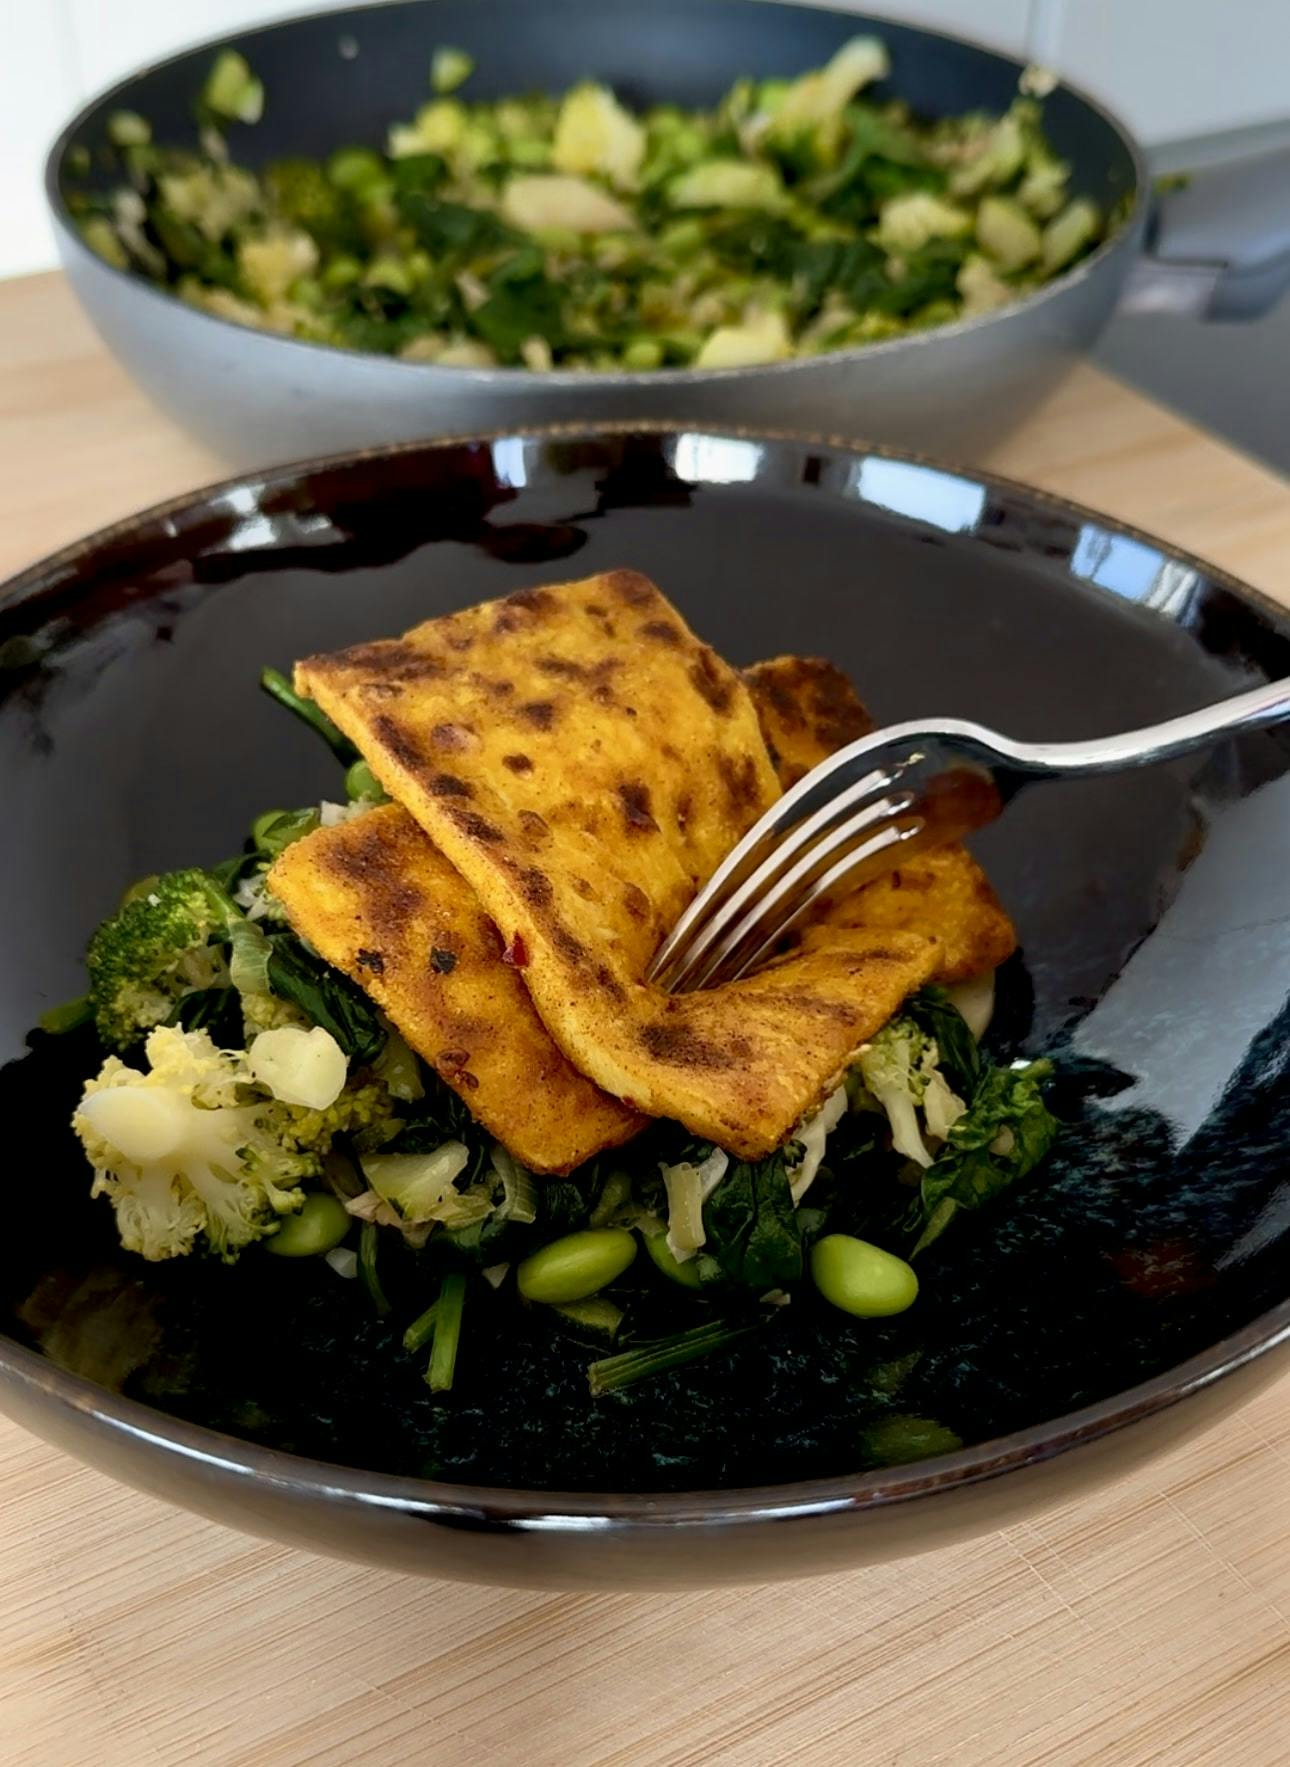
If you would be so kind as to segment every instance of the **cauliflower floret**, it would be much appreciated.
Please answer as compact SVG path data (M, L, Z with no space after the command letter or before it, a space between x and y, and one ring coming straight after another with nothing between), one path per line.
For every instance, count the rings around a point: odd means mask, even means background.
M255 1084L245 1055L216 1048L208 1033L161 1026L146 1040L147 1071L131 1067L113 1055L86 1085L72 1124L95 1171L91 1195L107 1195L113 1204L122 1244L149 1260L188 1255L202 1236L212 1252L232 1262L244 1246L273 1231L279 1216L299 1209L304 1199L302 1182L318 1175L335 1136L344 1132L376 1145L398 1131L386 1088L375 1080L344 1090L326 1110L314 1110L265 1097Z
M95 1170L91 1195L107 1194L112 1201L123 1246L153 1261L190 1253L199 1234L204 1234L212 1250L230 1262L244 1246L270 1230L279 1215L297 1208L303 1199L297 1188L280 1185L276 1172L250 1174L243 1151L255 1139L254 1109L236 1102L247 1072L241 1056L216 1049L207 1032L164 1027L152 1031L146 1045L148 1072L133 1069L112 1056L87 1086L72 1123Z
M305 1028L286 1025L261 1032L250 1046L247 1056L250 1071L256 1080L282 1102L322 1111L333 1105L345 1086L348 1064L344 1053L332 1035L320 1026Z

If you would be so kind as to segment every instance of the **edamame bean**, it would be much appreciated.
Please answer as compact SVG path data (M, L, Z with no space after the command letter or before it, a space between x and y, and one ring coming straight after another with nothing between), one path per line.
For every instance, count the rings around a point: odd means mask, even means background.
M352 801L368 799L379 801L385 797L384 790L365 760L360 759L351 765L345 776L345 784L348 798Z
M266 1250L279 1256L301 1257L323 1254L338 1245L344 1238L351 1223L350 1217L338 1199L329 1193L317 1192L308 1195L299 1211L282 1219L276 1233L264 1240Z
M904 1260L863 1240L842 1234L829 1234L817 1242L811 1253L811 1275L820 1294L834 1306L857 1317L885 1317L903 1312L914 1302L919 1288L917 1274Z
M647 1252L658 1270L664 1275L677 1283L692 1289L697 1289L701 1286L697 1257L683 1263L677 1260L667 1243L666 1234L643 1235Z
M574 1232L534 1252L517 1267L517 1283L520 1294L527 1300L559 1305L587 1298L617 1278L630 1266L637 1252L634 1235L622 1228L602 1228Z

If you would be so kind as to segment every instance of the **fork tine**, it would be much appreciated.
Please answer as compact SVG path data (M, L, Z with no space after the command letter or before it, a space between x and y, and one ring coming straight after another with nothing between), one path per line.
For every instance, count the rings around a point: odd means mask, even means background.
M843 796L856 799L849 807L841 798L830 805L831 819L812 830L814 838L794 839L791 852L776 849L727 902L720 904L704 922L699 934L685 949L673 973L673 991L706 986L718 969L724 970L733 951L752 929L778 916L779 924L787 920L803 891L840 856L871 840L892 819L910 811L915 801L913 793L875 797L860 784ZM814 816L810 822L820 824L823 818Z
M840 756L832 758L840 763L826 773L822 767L771 806L724 860L705 887L694 898L659 949L647 973L647 979L672 988L678 968L709 943L708 924L733 901L746 901L749 883L764 871L770 877L787 868L806 845L848 812L854 803L893 784L889 770L876 767L840 791L835 787L835 775L845 770ZM822 789L834 787L836 794L812 809Z
M890 829L908 817L914 806L913 794L905 793L899 797L871 800L800 855L796 863L756 893L735 913L719 913L705 952L694 962L686 962L676 985L679 989L708 986L719 975L729 980L731 967L747 951L749 939L755 937L758 947L773 942L799 916L806 899L813 899L819 878L836 870L842 861L880 850L891 842ZM912 833L923 825L917 821Z
M802 893L791 913L775 919L769 926L757 925L750 929L762 933L761 938L740 956L737 941L732 947L732 958L707 978L706 985L737 980L770 959L779 941L804 919L817 902L845 884L858 887L865 869L892 847L916 840L924 825L889 822L833 866Z
M888 776L872 772L796 824L777 842L760 833L760 822L745 839L748 849L746 857L725 882L725 887L701 894L702 913L666 968L673 990L682 985L682 976L688 974L732 922L788 872L831 830L865 812L866 803L875 806L870 814L883 814L876 794Z

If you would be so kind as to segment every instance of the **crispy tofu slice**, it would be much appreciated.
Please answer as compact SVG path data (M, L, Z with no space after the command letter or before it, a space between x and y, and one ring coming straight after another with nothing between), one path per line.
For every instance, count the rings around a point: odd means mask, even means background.
M285 850L273 867L269 881L297 932L374 998L414 1049L465 1101L478 1121L532 1171L559 1174L626 1140L647 1120L596 1086L568 1062L549 1035L494 926L464 878L444 859L407 811L393 803L315 833ZM786 786L838 744L867 729L868 718L845 677L832 664L787 657L756 666L746 674L764 738L778 753L778 776Z
M746 980L697 994L668 997L642 980L652 952L691 894L779 791L749 689L683 622L654 586L634 572L620 571L572 584L532 591L426 623L400 639L364 645L299 664L296 681L358 745L390 794L406 806L494 921L546 1029L574 1067L633 1110L674 1119L746 1158L764 1157L832 1086L853 1054L941 964L940 945L925 933L896 927L819 929L800 948Z
M635 1135L646 1120L571 1066L547 1032L516 969L507 961L502 939L472 890L400 805L374 807L355 819L316 831L285 849L271 868L268 881L294 929L373 998L420 1056L462 1097L477 1120L525 1165L538 1173L564 1172Z
M784 792L830 754L869 733L875 726L846 675L827 659L781 656L754 664L744 672L765 742Z

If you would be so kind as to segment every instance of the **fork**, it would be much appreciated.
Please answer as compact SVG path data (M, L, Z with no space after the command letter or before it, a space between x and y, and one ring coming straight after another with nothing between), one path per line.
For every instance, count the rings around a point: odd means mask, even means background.
M734 848L682 915L652 961L646 978L669 992L690 991L737 979L766 962L818 901L845 885L852 889L892 869L915 852L955 841L992 821L1022 786L1040 779L1075 778L1134 769L1182 756L1222 738L1275 724L1290 715L1290 677L1146 728L1084 742L1020 743L966 720L913 721L881 729L835 752L777 800Z

